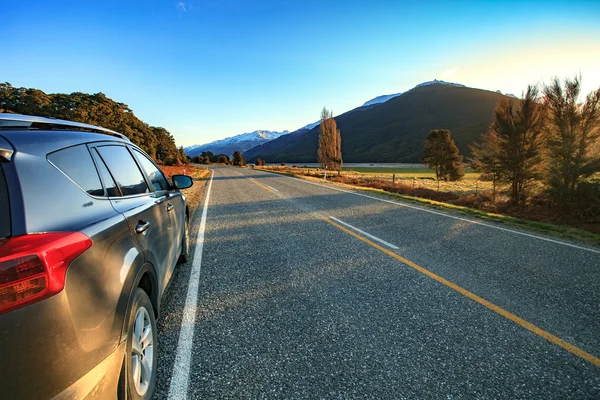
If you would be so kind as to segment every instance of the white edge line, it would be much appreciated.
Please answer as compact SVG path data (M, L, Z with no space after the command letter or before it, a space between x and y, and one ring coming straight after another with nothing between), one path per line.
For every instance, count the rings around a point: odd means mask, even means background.
M370 238L386 246L395 250L396 250L400 248L396 246L379 238L364 231L347 223L340 220L332 216L329 216L329 218L361 234Z
M197 307L197 300L201 267L204 238L209 200L214 173L211 169L211 177L208 186L204 203L199 231L197 238L192 267L181 325L180 333L169 391L168 399L187 399L188 384L191 362L193 340Z
M273 188L274 187L272 187L268 185L264 185L267 187L276 192L278 192L278 190Z
M495 229L541 240L566 246L598 254L600 254L600 251L592 248L580 246L573 244L524 232L522 232L493 225L486 223L465 218L463 218L439 212L420 207L413 206L395 201L378 198L360 193L342 189L331 186L309 181L303 179L290 177L285 175L277 174L283 177L300 181L305 183L314 185L329 189L367 198L374 200L388 203L403 207L446 217Z

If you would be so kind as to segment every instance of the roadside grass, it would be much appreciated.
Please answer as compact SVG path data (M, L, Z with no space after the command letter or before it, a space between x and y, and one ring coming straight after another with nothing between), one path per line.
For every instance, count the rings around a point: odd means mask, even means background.
M200 201L204 192L205 183L208 179L210 175L210 170L199 167L188 165L183 166L160 166L161 170L170 178L174 175L179 174L186 174L192 177L195 183L188 189L183 189L181 192L186 196L190 213L190 217L192 216L200 204Z
M367 178L398 182L414 188L423 188L438 191L438 183L435 179L435 174L433 170L426 168L396 168L374 167L348 167L342 169L341 176L349 178ZM484 181L479 181L479 174L466 169L465 177L459 181L451 182L439 181L439 191L461 194L477 194L485 192L492 193L493 187L492 182ZM293 166L267 166L269 167L257 167L273 171L284 172L294 175L299 175L323 177L326 171L321 168ZM337 172L327 171L327 177L338 176Z
M533 220L533 218L544 219L546 215L539 215L535 211L523 213L531 219L519 218L511 215L494 212L498 207L486 193L480 195L441 191L439 191L424 187L413 187L397 180L395 183L357 176L345 176L337 177L335 173L333 177L328 176L328 183L348 189L361 191L402 200L440 210L452 212L482 220L488 221L543 234L557 238L580 241L600 247L600 233L592 229L586 230L563 224L550 223L545 221ZM323 182L323 176L308 175L278 168L260 168L261 170L318 182ZM592 228L598 228L596 223Z

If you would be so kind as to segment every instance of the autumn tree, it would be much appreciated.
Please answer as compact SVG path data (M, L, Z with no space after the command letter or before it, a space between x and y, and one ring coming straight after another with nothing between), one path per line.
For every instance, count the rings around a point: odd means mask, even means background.
M557 203L562 205L575 200L575 194L578 186L583 179L595 173L600 171L600 88L588 94L584 103L578 103L581 87L581 76L570 79L566 79L562 85L557 77L548 85L544 87L544 102L547 108L549 119L546 130L546 141L547 157L546 180L549 186L551 195Z
M324 166L331 170L336 170L340 173L342 166L341 141L341 135L331 111L328 110L324 107L321 114L321 120L319 128L318 150L317 154L318 162Z
M428 135L425 141L424 148L424 152L422 158L423 162L435 171L437 181L444 180L459 180L464 176L463 169L463 156L459 154L459 150L451 136L450 131L445 129L432 130Z
M257 158L255 162L255 165L258 166L262 166L266 165L265 161L260 158Z

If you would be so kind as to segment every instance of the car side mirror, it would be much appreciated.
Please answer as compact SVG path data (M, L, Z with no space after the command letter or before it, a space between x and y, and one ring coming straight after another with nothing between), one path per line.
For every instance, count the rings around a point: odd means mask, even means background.
M186 175L174 175L173 174L172 179L174 186L178 189L185 189L190 187L193 185L193 181L191 177Z

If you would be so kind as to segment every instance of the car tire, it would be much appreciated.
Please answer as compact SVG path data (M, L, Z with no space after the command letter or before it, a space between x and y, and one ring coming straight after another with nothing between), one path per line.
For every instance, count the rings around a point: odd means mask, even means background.
M179 264L187 262L189 259L190 246L189 225L188 218L186 217L184 225L184 232L182 240L182 248L178 261Z
M153 398L156 388L157 362L157 334L156 323L153 306L146 292L140 288L136 288L131 307L126 319L127 329L127 335L126 350L119 382L119 389L118 398L122 400L144 400Z

